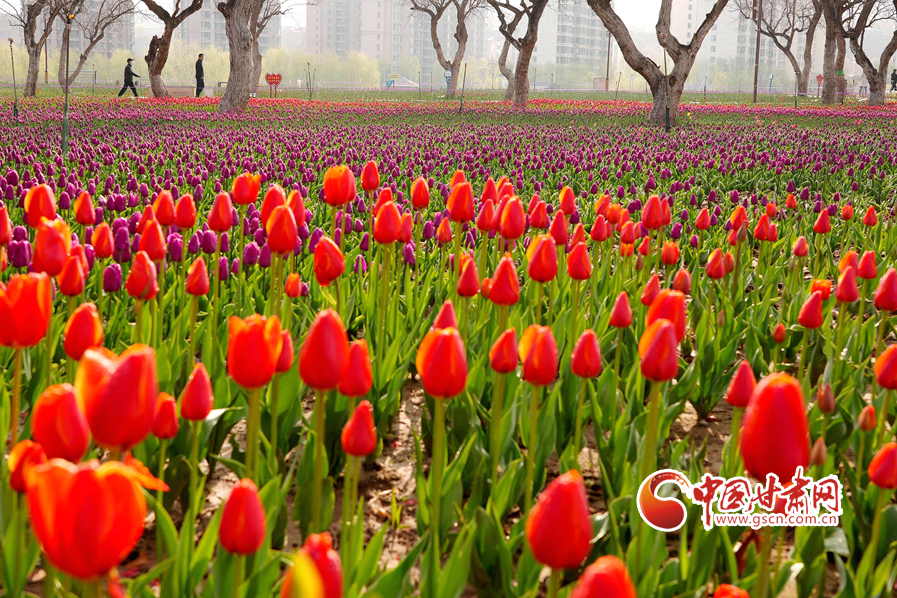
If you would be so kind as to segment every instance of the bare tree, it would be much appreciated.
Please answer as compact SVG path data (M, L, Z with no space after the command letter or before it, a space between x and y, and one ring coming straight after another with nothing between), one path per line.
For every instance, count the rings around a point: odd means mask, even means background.
M69 71L68 84L71 85L76 79L86 62L90 53L104 37L109 28L120 21L124 16L135 13L135 4L130 0L70 0L64 3L63 13L74 17L72 24L80 30L82 43L81 51L74 69ZM70 46L70 28L64 26L58 70L58 84L64 89L66 85L66 59Z
M611 0L588 0L589 4L615 39L627 64L645 79L652 93L654 103L649 119L652 123L659 124L664 122L665 107L668 101L671 122L675 122L678 106L688 74L693 66L702 43L730 0L716 0L688 44L681 43L670 31L670 25L673 0L662 0L657 23L655 29L658 41L663 49L673 60L673 68L666 76L660 66L641 52L630 35L626 26L611 6Z
M798 78L798 91L802 96L807 94L809 79L812 69L812 50L816 31L822 16L821 0L765 0L760 25L760 33L769 38L789 61ZM733 0L735 8L743 18L756 21L754 10L755 0ZM796 43L802 35L804 39L804 49L801 63L796 54Z
M257 4L257 9L254 10L250 21L250 31L252 38L253 71L252 76L252 83L253 87L257 87L260 80L262 69L262 57L259 44L260 37L271 20L277 16L285 15L292 6L292 3L288 0L264 0L264 2Z
M181 0L175 0L173 11L169 11L154 0L141 0L148 10L156 16L164 25L164 30L161 36L153 35L145 59L148 70L148 75L153 95L158 98L171 96L163 79L162 74L169 55L172 37L176 28L181 25L186 18L200 10L203 5L203 0L193 0L181 10Z
M490 5L496 10L500 23L499 30L505 38L505 43L499 61L500 70L504 61L506 61L509 46L513 46L517 51L517 60L512 80L508 73L502 72L509 81L509 88L506 94L506 99L510 99L510 90L513 85L513 95L515 106L520 107L525 107L528 99L529 89L529 80L528 75L529 67L538 37L538 26L549 0L488 0ZM521 37L515 37L514 33L519 23L525 15L527 19L527 26Z
M468 20L471 17L483 7L481 0L410 0L410 6L412 10L421 12L429 16L431 38L439 64L445 69L451 73L448 86L447 97L454 97L457 89L460 71L465 53L469 35L467 26ZM447 58L438 34L438 23L450 8L454 8L456 19L456 24L453 36L458 44L451 61Z
M63 4L55 0L36 0L30 3L18 0L0 0L0 11L12 19L13 26L22 28L24 44L28 55L28 66L23 95L27 97L32 97L36 95L41 53L52 31L52 24L62 10ZM38 33L39 21L43 12L46 24L42 32Z
M247 106L252 92L257 83L253 84L252 77L255 70L251 26L252 16L266 0L225 0L217 4L218 9L225 18L225 29L229 44L229 75L225 91L218 106L218 112L242 111Z
M884 1L880 0L822 0L826 15L827 23L831 23L842 39L848 41L856 62L861 68L869 84L869 95L868 106L884 106L886 86L885 79L890 61L897 49L897 30L894 31L888 43L883 49L876 62L873 62L874 58L866 53L864 46L865 31L875 23L881 21L893 21L897 12L897 0Z
M507 82L504 100L508 101L514 98L514 72L507 65L507 60L511 46L511 41L505 38L498 60L498 65L500 73L504 76ZM513 17L508 24L508 30L513 32L523 16L521 12Z

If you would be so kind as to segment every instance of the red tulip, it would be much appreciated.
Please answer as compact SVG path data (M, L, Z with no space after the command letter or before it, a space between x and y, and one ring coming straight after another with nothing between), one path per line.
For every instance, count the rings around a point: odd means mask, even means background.
M603 242L610 236L608 230L608 224L604 217L599 215L596 219L591 229L589 235L592 240L596 242Z
M199 256L192 262L187 271L186 284L186 292L194 296L204 296L210 291L210 281L205 261L203 257Z
M864 216L863 220L863 224L868 227L871 227L876 225L878 221L876 213L874 206L870 206Z
M739 204L733 211L730 217L730 222L732 225L732 230L737 232L740 227L747 222L747 216L745 208Z
M343 576L339 554L332 547L332 539L328 531L321 534L310 534L302 547L301 551L309 556L315 567L319 576L323 593L322 598L342 598ZM301 593L302 597L315 595L313 594Z
M87 450L90 441L88 423L80 408L75 388L68 384L61 384L48 387L37 400L33 408L31 426L33 439L42 445L49 459L60 458L75 463L80 462Z
M32 228L38 228L42 218L53 221L56 217L56 199L53 191L47 184L40 184L30 188L27 192L24 201L25 223Z
M546 204L540 200L530 214L530 226L535 229L540 230L547 229L549 225L549 221L548 217Z
M245 556L257 552L265 541L266 533L266 514L255 484L249 479L243 479L235 484L230 496L225 504L221 519L219 534L219 539L223 547L229 552L236 555Z
M566 186L561 189L559 199L559 207L561 212L568 216L572 215L576 209L576 202L574 192L569 186Z
M27 489L26 481L31 472L34 467L42 465L47 462L47 457L43 448L38 443L25 439L17 443L12 449L7 462L10 475L10 485L13 490L18 493L25 493Z
M492 346L489 353L490 367L495 371L502 374L506 374L514 371L518 364L518 350L515 328L510 328L502 333Z
M146 501L140 485L153 489L167 490L167 486L150 475L139 461L128 459L127 465L115 460L101 464L94 460L77 466L62 460L55 459L33 469L28 477L27 497L32 529L47 559L60 571L78 580L93 581L102 578L129 555L143 533L146 514Z
M750 598L749 593L745 590L729 584L722 584L717 587L713 594L713 598Z
M859 289L857 283L857 270L851 267L845 270L839 277L836 292L836 299L838 303L851 303L856 302L859 298Z
M303 196L298 190L293 190L288 194L287 203L293 213L297 227L300 227L306 223L306 211Z
M146 252L140 250L136 255L128 275L126 282L126 289L129 295L136 300L151 300L155 298L159 290L156 267L152 262Z
M430 330L422 341L416 356L416 367L426 392L437 399L445 400L458 395L463 391L467 380L468 370L465 347L458 331L454 328L445 328Z
M400 231L398 241L404 244L410 243L413 238L413 228L414 226L412 214L406 212L402 214Z
M786 335L786 330L784 324L778 323L774 329L772 335L773 339L777 344L781 344L784 342Z
M742 360L731 379L726 394L726 399L728 403L734 407L743 408L747 407L756 386L756 380L750 364L747 360Z
M373 161L368 161L362 169L361 178L361 185L363 190L370 193L376 190L380 185L380 178L376 163Z
M463 255L461 265L461 275L457 287L458 296L469 298L475 296L479 291L479 283L477 270L475 261L468 256Z
M32 265L33 271L44 272L51 276L56 276L61 272L71 248L71 233L67 224L61 220L45 220L39 223L33 246L34 250Z
M865 280L876 278L877 274L877 267L875 253L872 251L866 251L863 255L859 262L857 276Z
M159 222L153 219L146 227L140 239L139 247L140 251L145 251L153 262L159 262L163 260L167 252L167 246L165 237Z
M509 255L505 255L499 262L494 275L491 280L491 287L488 295L489 300L496 305L503 306L509 306L518 303L520 292L519 283L513 261Z
M828 300L831 295L831 291L832 285L831 281L817 279L812 281L811 286L810 292L813 293L817 291L821 293L823 301Z
M643 376L649 380L656 382L661 382L674 379L677 375L679 366L678 355L678 345L675 325L668 320L658 319L647 327L639 342L638 350L641 361L640 367Z
M592 265L589 256L588 250L585 244L581 242L573 246L567 260L567 272L571 279L583 281L589 279L592 271Z
M367 344L364 339L359 339L349 343L346 367L338 386L339 394L350 397L363 397L369 392L372 386L372 371Z
M446 206L449 212L449 218L454 222L467 222L473 219L475 215L474 211L473 196L472 188L470 183L463 182L453 187L446 202Z
M282 330L281 334L282 342L282 346L279 358L275 369L276 373L287 373L291 368L294 361L294 350L293 341L291 336L289 330Z
M394 202L387 202L378 212L374 223L373 234L375 242L385 245L393 244L398 239L401 232L402 218Z
M859 257L856 251L850 250L844 253L838 264L838 269L839 273L843 273L845 269L850 268L859 269Z
M177 403L171 395L163 392L159 394L156 404L152 429L153 436L161 440L170 440L177 436L179 429L179 421L177 413Z
M341 275L345 272L345 263L343 254L335 243L328 236L322 236L315 249L314 254L314 271L317 282L322 286L328 286Z
M268 219L266 228L267 236L267 243L272 253L283 255L293 251L296 247L298 240L298 231L294 215L291 209L287 205L283 205L275 207Z
M337 387L342 379L349 356L349 345L344 325L338 314L329 308L318 313L310 328L300 351L299 362L300 375L307 386L322 391L328 391Z
M815 329L821 326L823 321L822 306L823 299L821 291L816 291L810 294L810 295L802 306L799 312L798 319L799 324L805 328L810 329Z
M881 311L893 312L897 310L897 271L893 268L889 268L881 278L878 286L874 294L874 302L877 309Z
M556 245L564 247L569 239L568 224L563 212L559 210L556 211L551 223L549 230L549 234L554 240Z
M587 557L591 549L591 541L593 534L588 500L581 475L574 469L553 480L539 497L529 514L526 523L526 537L535 560L555 570L578 568Z
M261 181L261 175L244 172L235 178L232 187L232 194L235 202L240 205L254 204L258 197Z
M13 232L11 223L6 206L0 206L0 247L5 247L13 240Z
M437 228L436 238L440 245L451 243L453 236L451 226L451 221L447 219L443 219Z
M718 280L723 278L726 273L726 269L722 252L720 249L715 249L709 256L705 270L707 275L712 279Z
M426 180L422 177L418 177L413 183L411 187L411 199L412 205L416 210L425 209L429 206L430 198L429 188Z
M218 233L226 231L233 226L233 206L229 194L222 192L217 195L214 201L207 219L209 229Z
M196 363L190 375L180 396L180 416L189 421L200 422L205 420L211 411L214 404L214 398L211 381L205 366L201 363Z
M867 432L874 430L877 424L876 413L874 406L868 405L862 409L858 417L857 424L860 430Z
M341 432L341 444L344 452L352 456L361 457L367 456L377 448L377 435L373 415L373 409L371 403L366 400L358 404L358 405Z
M822 210L816 220L813 229L815 233L820 234L826 234L831 231L830 217L828 211L829 210Z
M106 222L102 222L92 233L91 241L96 257L100 259L107 259L112 256L114 249L114 240L110 226Z
M870 482L883 489L892 490L897 488L897 443L892 442L888 442L877 452L869 464L868 471Z
M264 196L259 218L261 225L267 229L269 220L272 214L276 208L287 205L286 195L282 187L276 184L272 184L267 191Z
M707 208L703 208L698 215L695 222L695 227L699 230L705 230L709 229L710 225L710 217Z
M275 372L282 348L281 325L277 316L267 318L257 314L253 314L244 320L236 316L231 316L229 320L229 334L227 360L228 374L238 384L249 390L262 387L270 381Z
M526 224L526 216L519 198L513 197L505 203L500 215L500 220L498 229L501 236L506 239L511 240L516 240L523 236Z
M494 201L498 201L498 192L496 184L490 175L486 181L482 192L480 196L480 201L484 202L488 200Z
M64 351L69 358L78 361L87 349L101 346L104 338L103 326L98 314L96 306L92 303L84 303L77 307L67 322L64 331Z
M806 257L809 253L809 246L807 241L805 237L801 236L797 238L793 246L792 250L795 257Z
M615 301L610 317L609 324L616 328L625 328L630 326L633 318L628 296L625 291L622 291Z
M528 264L528 274L531 279L542 283L549 282L554 279L557 273L557 251L555 242L550 235L538 235L531 241L526 253Z
M103 348L86 350L80 362L76 377L75 387L79 395L95 443L103 448L124 452L139 444L151 431L158 392L155 351L150 347L138 344L130 347L119 356Z
M0 328L0 345L20 349L34 346L47 335L52 313L52 289L49 277L45 274L30 273L22 275L15 275L11 277L5 289L0 284L0 320L3 324Z
M483 233L487 233L494 229L495 217L495 207L492 199L487 199L482 202L476 220L476 226L479 232Z
M877 384L883 388L893 390L897 389L897 345L890 345L882 354L876 358L874 368Z
M524 332L519 344L518 351L520 359L523 364L522 378L534 386L546 386L552 383L556 377L558 370L558 352L556 342L549 326L530 325Z
M660 291L660 284L658 274L653 274L644 286L641 294L640 301L644 306L650 306Z
M797 203L795 197L792 193L789 193L787 197L786 198L786 207L789 209L797 209Z
M784 373L775 373L766 377L757 385L750 403L746 411L740 449L746 470L757 479L765 480L768 473L776 474L781 482L790 482L798 466L806 468L809 460L808 423L802 389L796 379Z
M431 330L437 330L445 328L451 328L458 329L457 320L452 301L450 300L446 300L441 307L434 320Z
M670 266L675 264L679 261L680 253L679 246L674 242L666 241L663 245L661 253L661 262L665 265Z
M685 329L687 319L685 305L685 295L677 290L662 289L656 296L649 307L646 317L646 325L650 326L655 321L659 319L667 319L675 325L677 340L680 344L685 337Z
M176 216L176 209L173 197L169 190L162 190L157 196L153 204L153 206L158 222L164 227L168 227L175 224Z
M94 209L91 197L86 191L82 191L75 200L73 207L76 222L84 226L95 224L95 216Z
M188 231L195 226L197 218L197 211L192 195L184 195L179 198L175 208L175 217L174 224L184 231Z
M627 569L624 564L617 556L607 555L599 558L584 570L569 598L594 598L598 597L615 598L637 598L636 590Z
M58 289L64 296L73 297L79 295L83 292L85 285L85 275L80 258L72 254L66 258L62 269L57 277Z
M673 281L672 288L686 295L690 295L692 284L691 273L686 269L683 268L678 270Z
M572 354L570 363L573 374L582 378L593 378L599 375L602 369L601 356L600 348L596 334L591 329L587 329L582 333L574 347Z
M298 273L290 273L287 277L285 284L285 292L288 297L293 298L298 298L301 294L301 279Z

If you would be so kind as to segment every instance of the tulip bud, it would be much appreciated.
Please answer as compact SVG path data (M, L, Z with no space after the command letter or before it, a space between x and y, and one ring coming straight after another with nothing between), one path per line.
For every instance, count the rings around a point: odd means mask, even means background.
M820 467L825 464L827 457L827 447L823 438L821 437L816 439L810 452L810 464Z
M242 556L253 554L260 549L266 537L266 514L255 485L250 479L243 479L236 483L225 505L221 520L219 539L223 547L230 553Z
M599 596L610 598L637 598L636 589L625 565L618 557L610 555L600 557L584 570L569 598L594 598Z
M832 414L835 410L835 397L831 386L829 383L825 383L819 388L817 399L817 405L822 413L827 414Z
M874 430L876 427L877 423L875 407L871 405L868 405L862 409L858 418L858 426L862 431L867 432Z
M575 469L554 479L540 495L536 504L532 507L526 522L526 537L535 560L553 569L561 570L578 568L588 555L591 548L592 528L588 501L581 475Z
M897 488L897 443L891 442L887 442L875 455L871 461L868 470L869 478L871 482L880 488L890 490Z
M171 395L164 393L160 393L156 403L152 432L155 437L161 440L169 440L177 436L179 428L179 422L177 412L177 404Z
M785 340L786 335L786 331L785 327L782 323L778 323L774 329L772 335L774 341L778 344L782 344Z
M341 444L343 449L347 454L358 457L367 456L377 448L377 435L374 423L372 404L365 400L358 405L343 429L341 435Z

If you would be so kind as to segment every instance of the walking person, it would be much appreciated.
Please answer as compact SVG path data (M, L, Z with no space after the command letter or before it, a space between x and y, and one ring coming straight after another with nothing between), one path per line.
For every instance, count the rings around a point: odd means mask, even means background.
M894 69L892 73L890 78L891 80L891 87L890 91L897 91L897 69Z
M119 98L130 88L135 97L139 97L134 82L134 77L140 78L140 75L133 72L132 65L133 58L127 58L127 64L124 71L124 84L118 95Z
M196 98L201 97L204 87L204 71L203 64L204 54L200 53L198 56L198 59L195 64L196 92Z

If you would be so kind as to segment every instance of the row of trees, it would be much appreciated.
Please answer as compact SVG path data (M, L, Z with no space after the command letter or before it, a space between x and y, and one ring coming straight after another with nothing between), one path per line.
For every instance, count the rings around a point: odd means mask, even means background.
M890 41L878 56L869 55L864 46L864 32L877 23L897 23L897 0L762 0L731 0L732 6L744 17L757 23L761 32L786 56L799 80L799 92L806 95L813 64L813 47L820 24L824 26L825 43L822 100L826 104L836 103L846 92L846 80L843 73L848 47L869 82L869 105L884 105L888 65L897 48L897 26ZM448 94L453 95L457 87L457 76L466 50L468 18L479 10L495 10L505 42L499 57L499 69L508 82L506 97L522 107L526 105L530 88L528 75L530 62L537 42L539 22L549 0L409 0L412 9L428 14L431 22L431 34L440 64L452 73ZM665 107L669 103L671 119L675 121L678 104L702 43L728 5L730 0L716 0L689 40L679 40L670 30L673 0L662 0L655 29L657 42L673 63L667 73L639 48L613 7L612 0L588 0L588 4L614 38L627 65L644 78L653 96L654 104L649 119L659 124L665 120ZM454 12L456 27L453 35L457 43L453 56L446 56L437 34L437 23L450 11ZM516 49L517 59L513 71L507 64L510 48Z

